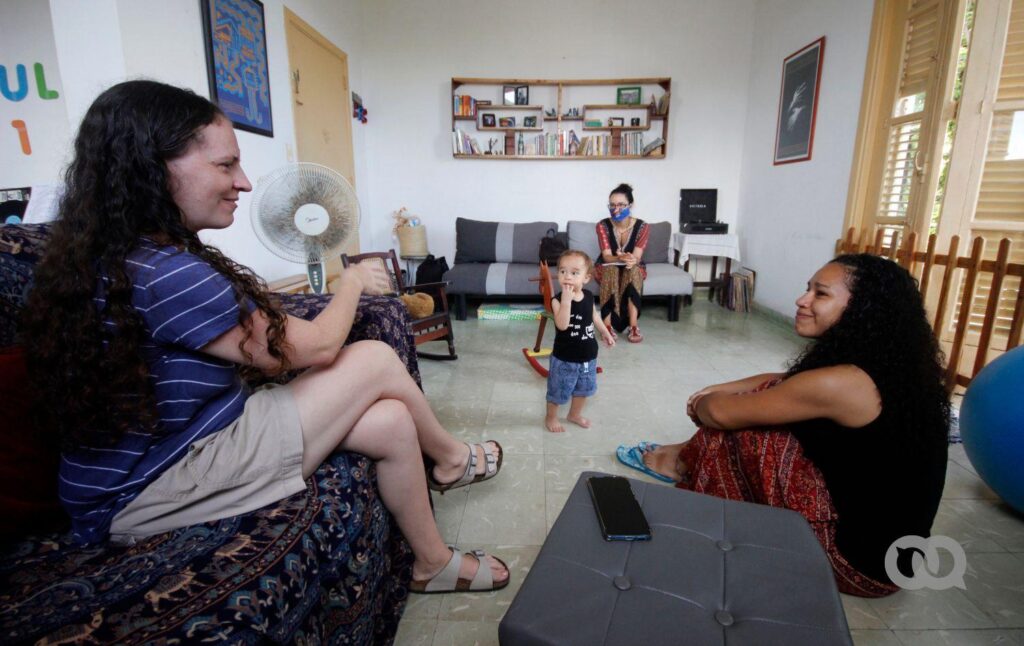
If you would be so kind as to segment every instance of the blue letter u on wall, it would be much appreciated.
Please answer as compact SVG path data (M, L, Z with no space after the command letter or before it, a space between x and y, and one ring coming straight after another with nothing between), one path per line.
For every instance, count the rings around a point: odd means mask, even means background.
M0 93L7 99L11 101L16 102L23 100L27 95L29 89L26 69L23 64L19 64L15 67L18 83L18 89L12 93L9 85L6 65L0 65Z

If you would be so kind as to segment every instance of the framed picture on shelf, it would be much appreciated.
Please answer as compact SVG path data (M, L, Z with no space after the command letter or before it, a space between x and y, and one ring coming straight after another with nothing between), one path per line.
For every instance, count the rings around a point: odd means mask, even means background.
M641 87L638 86L634 87L626 87L618 88L617 93L617 98L616 103L620 105L639 105L641 101Z
M824 36L784 58L778 113L777 130L773 164L777 165L802 161L811 159L822 66L822 59L825 42Z
M624 127L624 117L608 117L608 126L613 127Z
M537 116L526 116L523 120L523 126L528 128L537 126Z
M496 119L495 114L485 113L481 117L483 127L491 128L496 126Z
M499 117L499 126L502 128L515 128L516 124L515 117Z
M258 0L201 0L204 29L204 39L211 99L231 121L236 128L273 138L273 129L266 35L263 4Z
M630 121L630 125L633 127L637 127L641 126L641 119L638 117L633 117Z
M507 105L529 105L529 91L528 86L515 86L507 85L503 87L503 102Z

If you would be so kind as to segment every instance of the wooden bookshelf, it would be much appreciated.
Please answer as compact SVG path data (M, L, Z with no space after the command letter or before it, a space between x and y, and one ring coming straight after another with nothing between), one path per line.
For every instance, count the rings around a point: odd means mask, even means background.
M626 160L665 159L667 152L671 79L667 77L596 79L532 79L453 77L451 81L453 159L476 159L537 161ZM527 105L503 104L504 86L528 86L532 101ZM614 104L619 87L640 87L641 104ZM496 132L502 132L504 141L497 144L505 154L470 154L468 150L481 150L480 141L486 146ZM485 114L495 114L495 123L502 116L516 116L516 127L484 126L481 117ZM537 111L537 125L528 127L522 125L522 111ZM623 150L636 151L658 139L662 142L648 154L622 154ZM579 149L591 154L569 154L574 135ZM466 111L467 100L455 101L464 96L472 97L470 114L457 113ZM601 127L583 125L598 118L602 121ZM640 126L629 125L632 118L640 118ZM622 119L622 124L611 125L611 118ZM475 104L479 100L490 101L487 105ZM574 108L582 112L571 116ZM547 150L554 154L537 154ZM556 116L544 114L552 110Z

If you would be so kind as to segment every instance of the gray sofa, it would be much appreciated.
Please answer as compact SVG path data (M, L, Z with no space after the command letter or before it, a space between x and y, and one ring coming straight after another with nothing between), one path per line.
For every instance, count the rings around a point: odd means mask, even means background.
M505 223L456 218L456 253L453 267L442 278L449 283L447 293L454 297L457 320L466 320L466 301L468 297L481 298L490 296L513 297L539 297L538 284L529 280L538 275L539 251L540 240L551 230L558 230L557 222ZM651 223L649 243L644 255L648 274L644 287L644 298L667 298L669 321L678 320L678 310L681 298L688 304L693 291L693 279L687 272L672 264L670 253L671 226L669 222ZM567 236L568 247L583 250L596 259L599 253L595 222L569 221L567 231L558 235ZM592 282L589 288L596 293L596 285Z

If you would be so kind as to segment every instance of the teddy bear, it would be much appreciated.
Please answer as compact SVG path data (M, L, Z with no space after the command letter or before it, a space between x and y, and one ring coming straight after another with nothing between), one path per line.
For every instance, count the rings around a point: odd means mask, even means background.
M404 294L399 297L409 311L411 316L414 320L424 318L431 315L434 311L434 300L429 294L418 292L416 293Z

